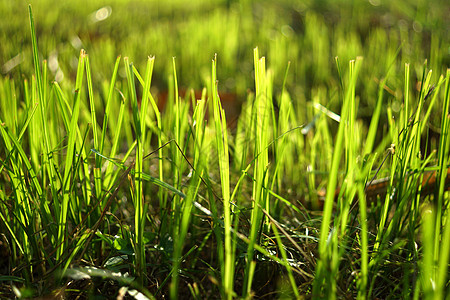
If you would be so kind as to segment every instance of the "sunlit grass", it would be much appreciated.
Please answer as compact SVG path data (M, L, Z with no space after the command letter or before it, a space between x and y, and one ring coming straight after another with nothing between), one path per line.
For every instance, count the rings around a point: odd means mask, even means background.
M238 59L240 33L258 41L276 17L276 11L263 10L268 24L261 24L244 10L253 6L242 1L240 8L230 8L224 21L217 12L197 23L190 19L187 23L193 41L201 40L205 22L220 30L230 22L235 22L224 40L216 39L230 50L213 56L208 47L206 62L213 62L203 69L202 55L191 61L184 54L196 55L196 47L186 45L180 58L146 56L146 62L140 63L141 52L132 51L122 60L115 48L80 50L74 67L61 59L60 70L74 68L72 76L56 82L50 60L41 59L49 44L41 45L30 5L31 42L26 64L35 66L23 79L14 75L0 77L0 172L0 250L6 253L0 262L5 262L6 273L0 277L2 294L24 298L51 294L61 289L70 297L79 295L114 297L127 294L136 298L248 298L257 297L387 298L392 297L441 298L448 294L449 227L448 216L449 87L450 73L434 36L431 43L432 63L423 63L421 43L401 32L402 42L397 41L395 32L378 29L362 44L350 23L338 23L333 30L316 12L305 12L304 35L295 34L293 27L285 27L267 43L253 49L253 62ZM240 115L228 115L224 90L238 92ZM180 91L186 83L203 88L200 99L190 89L183 98ZM167 83L168 97L163 110L159 91ZM385 187L372 194L371 189L384 177ZM300 44L305 55L297 57ZM372 46L387 50L375 52ZM333 63L330 53L338 54ZM159 81L168 71L167 80Z

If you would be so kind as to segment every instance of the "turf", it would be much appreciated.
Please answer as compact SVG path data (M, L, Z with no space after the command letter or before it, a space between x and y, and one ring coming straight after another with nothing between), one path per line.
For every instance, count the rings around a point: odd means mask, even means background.
M190 1L121 1L57 4L50 1L36 1L29 5L6 1L0 3L1 14L9 17L0 19L0 136L0 298L165 298L328 298L412 298L441 299L449 296L448 265L450 247L449 196L449 88L450 72L449 5L444 1L425 2L341 1Z

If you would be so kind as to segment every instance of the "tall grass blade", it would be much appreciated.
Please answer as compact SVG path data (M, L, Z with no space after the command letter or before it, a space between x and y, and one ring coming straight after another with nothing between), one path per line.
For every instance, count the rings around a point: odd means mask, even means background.
M128 83L128 93L130 97L133 119L133 125L136 137L136 146L135 167L133 196L133 201L135 210L134 219L135 230L133 242L134 243L135 255L136 274L140 285L144 285L145 281L146 268L145 251L144 239L145 213L145 208L142 182L143 164L143 145L144 143L141 122L141 114L139 113L136 92L133 69L132 63L129 63L128 58L125 58L125 65Z
M222 197L224 209L224 260L221 267L223 277L222 281L224 292L224 297L227 299L232 299L234 293L233 289L234 279L234 256L231 231L233 221L231 216L230 193L230 173L227 126L225 113L221 104L217 84L216 69L217 61L215 57L212 63L212 73L211 86L214 114L214 118L216 141L219 164L219 168L222 191Z

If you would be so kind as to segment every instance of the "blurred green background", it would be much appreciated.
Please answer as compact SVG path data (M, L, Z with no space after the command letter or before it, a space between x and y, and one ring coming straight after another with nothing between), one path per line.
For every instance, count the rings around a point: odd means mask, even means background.
M274 71L275 95L280 91L288 61L291 65L286 86L294 102L301 104L319 95L321 99L334 100L339 86L335 57L339 57L342 65L359 55L365 57L361 76L361 102L360 113L370 112L377 98L377 81L385 76L391 63L395 74L402 73L405 62L410 62L413 80L420 80L425 58L434 73L434 82L450 65L449 22L450 6L447 0L388 1L376 0L333 1L321 0L297 1L288 0L274 1L208 1L204 0L184 1L177 0L161 1L116 0L108 1L2 1L0 4L0 65L2 75L15 78L28 77L32 74L31 44L27 4L32 3L37 30L39 51L42 59L48 59L50 80L57 80L67 87L73 86L79 52L82 47L90 54L95 83L110 79L116 55L128 56L138 67L143 67L148 54L156 56L153 88L161 91L168 90L168 80L172 72L172 57L176 57L179 87L199 89L208 84L211 62L215 52L218 56L218 68L219 90L238 94L237 100L244 100L247 89L253 89L253 47L258 46L267 59L268 67ZM402 78L394 76L386 83L395 99L401 99L403 88ZM332 101L331 108L338 108L339 103ZM119 76L126 77L122 67Z

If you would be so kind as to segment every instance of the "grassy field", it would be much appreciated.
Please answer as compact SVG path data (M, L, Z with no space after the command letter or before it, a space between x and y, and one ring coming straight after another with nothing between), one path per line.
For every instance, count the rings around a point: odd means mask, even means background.
M272 298L449 299L450 209L450 113L450 5L445 1L329 1L325 0L235 1L108 1L57 2L49 1L0 1L0 138L0 298L87 299L229 299Z

